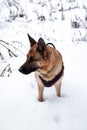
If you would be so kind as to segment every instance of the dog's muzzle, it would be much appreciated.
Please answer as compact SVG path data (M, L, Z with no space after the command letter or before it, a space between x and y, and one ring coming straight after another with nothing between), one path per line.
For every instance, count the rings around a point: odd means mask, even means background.
M40 68L37 66L29 67L25 67L27 66L23 65L19 68L19 72L21 72L23 74L30 74L30 73L35 71Z

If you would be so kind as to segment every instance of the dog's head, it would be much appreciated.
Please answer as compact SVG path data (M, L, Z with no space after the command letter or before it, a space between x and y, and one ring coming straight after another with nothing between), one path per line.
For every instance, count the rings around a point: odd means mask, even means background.
M41 37L38 41L37 43L28 33L28 37L30 42L30 49L27 55L27 57L26 61L19 69L20 72L24 74L28 74L35 71L39 69L44 69L47 65L48 67L49 62L48 61L49 58L47 57L49 57L46 44L45 43L43 39Z

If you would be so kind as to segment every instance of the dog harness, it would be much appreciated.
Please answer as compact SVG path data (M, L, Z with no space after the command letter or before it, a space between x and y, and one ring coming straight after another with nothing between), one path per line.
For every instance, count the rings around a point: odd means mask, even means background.
M52 80L48 81L44 80L40 75L39 78L40 78L42 82L45 87L50 87L54 85L61 77L63 73L64 69L64 66L62 62L62 69L61 70Z

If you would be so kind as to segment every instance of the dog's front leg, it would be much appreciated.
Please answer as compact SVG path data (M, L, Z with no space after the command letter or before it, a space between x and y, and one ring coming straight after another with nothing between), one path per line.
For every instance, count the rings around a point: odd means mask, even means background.
M43 102L44 101L43 98L44 86L39 84L38 85L38 101Z
M55 85L56 91L58 97L61 97L61 81Z

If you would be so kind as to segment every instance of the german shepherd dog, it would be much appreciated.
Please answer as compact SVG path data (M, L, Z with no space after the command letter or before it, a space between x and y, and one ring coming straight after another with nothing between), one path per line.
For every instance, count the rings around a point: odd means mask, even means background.
M55 49L53 44L52 43L53 47L49 45L45 44L44 40L41 38L40 37L37 43L28 33L28 37L30 42L30 49L27 55L27 59L25 63L19 68L19 71L24 74L30 74L30 73L35 71L35 76L37 81L38 87L38 101L42 102L43 100L44 102L43 95L44 87L49 87L55 85L57 96L61 97L61 83L64 73L64 68L62 58L62 54L61 56L60 52ZM50 42L49 44L51 44Z

